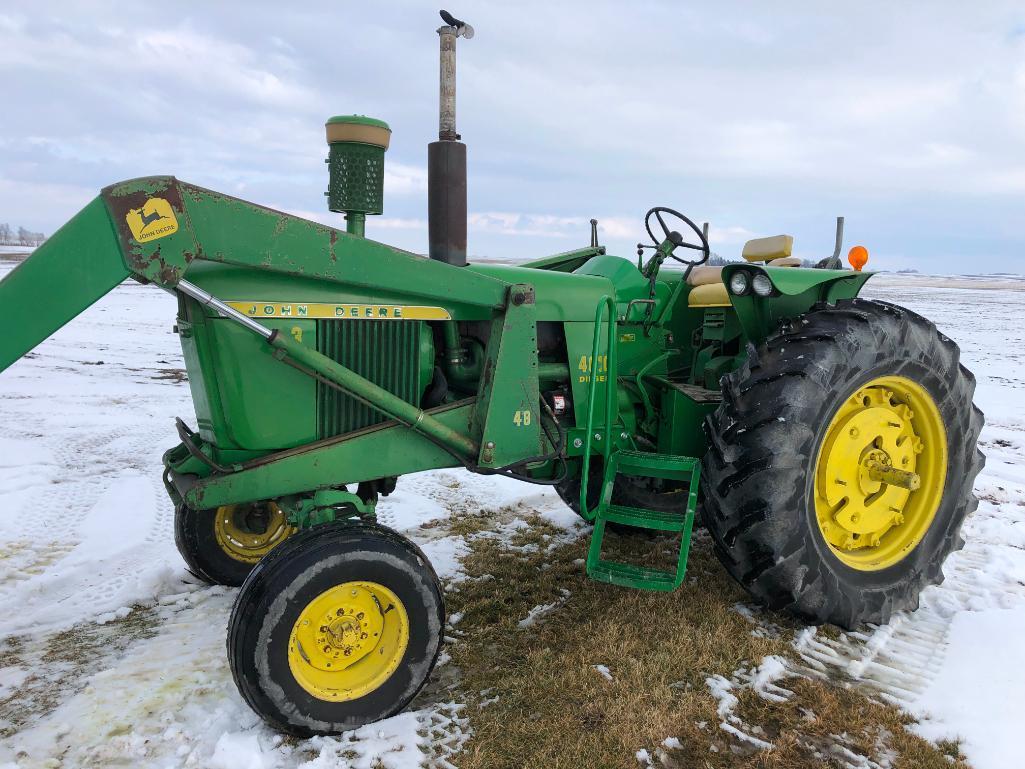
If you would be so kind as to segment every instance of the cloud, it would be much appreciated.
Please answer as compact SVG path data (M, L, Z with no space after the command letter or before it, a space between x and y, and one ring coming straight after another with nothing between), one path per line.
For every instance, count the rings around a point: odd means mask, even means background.
M427 187L427 171L425 167L408 165L397 162L390 162L386 161L384 175L384 190L386 195L408 195L422 193L426 193Z
M732 0L707 7L652 1L630 11L644 39L626 29L622 4L597 2L495 4L469 0L463 14L478 32L459 47L459 127L468 145L471 251L497 256L541 255L589 242L589 218L598 217L602 242L628 257L643 236L642 215L654 204L668 205L712 226L713 243L733 246L754 235L788 231L831 252L833 216L845 212L851 236L873 243L873 260L884 264L889 254L927 269L954 269L958 254L994 269L1016 266L1025 238L1020 222L1025 183L1025 39L1019 2L902 4L874 0L813 13L811 5L763 6ZM58 1L44 4L12 0L0 15L0 62L7 106L0 128L0 220L22 217L29 228L52 231L102 186L125 177L170 173L198 184L297 211L323 212L326 183L323 121L332 114L361 113L387 119L394 131L385 166L385 211L367 229L407 249L426 250L426 143L437 136L437 20L434 8L408 0L376 6L373 17L321 0L282 10L280 4L183 2L156 21L109 6ZM314 216L337 224L342 218L326 212Z

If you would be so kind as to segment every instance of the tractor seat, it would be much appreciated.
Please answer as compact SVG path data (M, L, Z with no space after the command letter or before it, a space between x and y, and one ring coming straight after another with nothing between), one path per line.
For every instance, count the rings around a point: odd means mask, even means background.
M722 280L722 266L697 266L690 271L687 282L692 288L688 295L688 307L716 307L727 306L731 304L727 289ZM788 235L780 235L771 237L749 240L745 245L742 254L745 260L751 262L766 262L767 266L780 267L800 267L800 258L792 257L793 237Z

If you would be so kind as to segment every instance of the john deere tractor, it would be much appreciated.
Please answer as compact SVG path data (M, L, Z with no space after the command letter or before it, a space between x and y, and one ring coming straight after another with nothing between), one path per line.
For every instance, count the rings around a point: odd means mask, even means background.
M589 246L512 266L466 261L466 150L455 127L455 48L473 29L449 15L442 15L440 138L429 145L429 258L403 251L365 237L366 217L382 213L383 163L392 132L382 120L345 115L327 120L328 208L345 215L345 229L332 228L160 175L110 185L0 283L0 371L129 277L177 296L177 325L195 408L194 427L177 420L178 444L164 455L164 481L176 510L176 542L191 572L212 583L240 586L228 633L228 660L241 694L257 713L282 731L303 735L333 733L389 716L406 706L426 681L439 654L445 617L442 588L428 560L413 542L375 522L375 505L405 473L452 467L552 486L592 527L586 575L622 588L672 592L684 579L692 528L699 509L723 566L759 601L813 623L885 623L894 611L915 609L921 588L941 580L944 559L961 545L961 522L976 506L972 483L984 461L976 446L983 419L972 403L974 381L955 344L924 318L893 304L862 299L864 249L852 249L853 270L842 268L837 251L813 269L799 266L789 235L751 240L737 262L713 268L705 229L675 210L655 206L643 219L648 238L636 261L607 254L593 225ZM680 544L675 569L616 562L602 546L606 527L673 534Z

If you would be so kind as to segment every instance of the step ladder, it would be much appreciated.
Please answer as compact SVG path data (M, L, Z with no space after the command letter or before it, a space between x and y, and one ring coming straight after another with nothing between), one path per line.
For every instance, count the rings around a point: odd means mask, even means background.
M594 512L594 524L586 564L586 571L589 576L598 581L636 589L670 591L680 586L684 581L696 506L701 463L697 458L626 450L613 451L605 468L600 500ZM680 534L680 547L675 570L667 571L629 564L609 561L602 558L602 547L607 523L615 523L635 528ZM687 482L686 503L680 511L661 511L614 504L611 500L616 478L621 475L654 478Z
M604 467L601 491L596 507L590 508L587 496L592 440L595 435L594 410L597 401L598 377L593 375L589 384L585 439L582 461L580 509L586 519L594 524L586 565L586 574L598 581L638 589L668 591L676 589L684 581L699 487L700 462L697 458L614 448L613 429L618 418L616 339L616 309L614 300L606 294L599 301L596 309L591 361L598 361L603 317L608 312L607 371L603 408L605 441L601 444ZM601 556L606 526L609 522L631 527L680 534L680 548L675 571L667 571L605 560ZM616 479L621 475L687 482L686 503L680 511L663 511L612 504L612 497Z

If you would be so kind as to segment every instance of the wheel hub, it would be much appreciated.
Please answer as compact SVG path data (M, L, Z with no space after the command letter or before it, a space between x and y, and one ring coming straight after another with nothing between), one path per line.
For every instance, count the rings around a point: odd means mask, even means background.
M409 626L405 608L393 592L380 584L368 582L348 582L328 590L318 596L303 609L295 623L289 641L288 658L290 670L298 683L311 694L325 700L344 701L361 697L383 684L398 666L408 644Z
M847 564L865 571L892 566L916 545L927 529L941 498L946 469L946 436L939 413L930 395L912 380L902 377L880 377L861 387L843 403L828 427L820 449L815 478L815 508L820 531L834 552Z
M216 540L223 551L233 559L247 563L256 563L271 550L295 531L289 524L285 515L278 505L272 502L220 506L217 510L214 523Z

